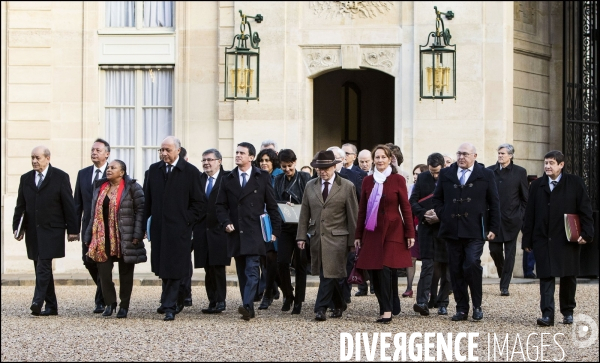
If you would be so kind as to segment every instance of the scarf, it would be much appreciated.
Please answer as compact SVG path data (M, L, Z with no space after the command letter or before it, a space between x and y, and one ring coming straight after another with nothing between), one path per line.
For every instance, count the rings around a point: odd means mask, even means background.
M392 171L391 166L388 166L383 172L379 172L375 167L373 171L373 176L375 183L374 187L370 194L367 206L367 211L365 225L367 230L374 231L377 225L377 214L383 190L383 184Z
M92 238L87 255L95 262L106 262L108 258L105 246L107 233L110 240L110 256L121 257L121 249L120 243L121 237L119 232L118 219L118 213L121 198L126 182L122 180L116 193L109 197L109 210L108 223L109 231L105 230L103 210L103 202L107 195L110 188L109 182L106 182L101 186L95 208L92 230Z

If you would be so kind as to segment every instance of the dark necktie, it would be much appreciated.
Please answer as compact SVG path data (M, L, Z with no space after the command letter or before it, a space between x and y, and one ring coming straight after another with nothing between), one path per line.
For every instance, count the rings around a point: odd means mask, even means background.
M100 175L100 171L101 173L100 169L97 169L95 173L95 175L94 179L92 183L93 185L98 179L99 181Z
M42 173L41 172L38 174L39 178L37 185L38 190L41 187L44 177Z
M553 187L551 191L555 190L554 189L558 183L557 181L553 181L550 183L554 186Z
M172 166L171 164L167 164L167 177L169 177L171 173Z
M324 182L324 187L322 193L323 201L325 202L328 196L329 188L330 187L328 187L330 183L328 182Z
M209 181L206 192L206 195L209 196L212 190L213 186L213 182L214 178L213 177L209 177Z
M246 180L247 175L246 173L242 173L242 179L243 177L242 185L242 189L246 186L247 182L247 178Z

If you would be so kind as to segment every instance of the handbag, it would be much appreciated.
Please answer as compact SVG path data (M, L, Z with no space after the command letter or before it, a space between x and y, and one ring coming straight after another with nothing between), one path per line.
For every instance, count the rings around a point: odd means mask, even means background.
M356 250L355 257L352 270L351 271L346 281L350 284L363 284L365 280L364 277L363 270L356 267L359 256L359 254L360 248Z

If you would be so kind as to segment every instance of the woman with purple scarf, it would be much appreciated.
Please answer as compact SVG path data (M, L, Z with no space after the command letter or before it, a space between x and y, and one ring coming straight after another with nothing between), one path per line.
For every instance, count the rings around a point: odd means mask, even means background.
M358 251L357 269L371 270L371 274L380 309L378 323L389 323L392 319L393 297L398 295L398 285L393 283L393 270L412 266L411 255L409 249L413 246L415 234L412 218L411 206L408 201L406 179L398 173L398 169L392 163L392 151L388 146L379 145L371 152L374 163L373 174L366 177L363 181L355 239L355 246Z

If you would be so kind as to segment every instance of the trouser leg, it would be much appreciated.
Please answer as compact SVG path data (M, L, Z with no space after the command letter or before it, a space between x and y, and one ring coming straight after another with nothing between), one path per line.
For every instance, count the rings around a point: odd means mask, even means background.
M393 269L385 266L380 270L371 270L371 275L373 279L375 294L378 300L380 310L379 312L381 316L386 312L391 312L393 308L393 273L397 272Z
M500 278L502 278L505 258L504 257L504 242L494 242L490 241L489 244L490 255L492 258L496 267L498 276Z
M33 302L37 303L41 308L46 302L46 309L57 310L57 301L54 284L52 269L52 259L39 259L33 263L36 273L36 284L34 292Z
M514 268L516 252L516 246L517 242L516 238L511 241L505 242L504 245L504 266L501 278L500 285L500 289L508 289L512 278Z
M450 270L452 278L452 288L454 292L454 298L457 305L455 310L458 312L468 313L469 309L468 288L464 275L463 266L465 259L465 252L462 243L458 240L447 240L447 247Z
M119 306L124 309L129 309L133 286L135 264L126 263L122 260L119 260L118 264L119 266L119 278L120 282L119 293L120 302Z
M485 241L481 240L468 240L465 244L465 259L463 264L463 268L465 280L469 288L474 309L475 308L481 307L482 299L482 275L483 269L481 265L481 257Z
M163 279L163 296L162 303L165 313L170 312L175 313L177 309L177 305L180 292L181 279Z
M89 273L96 286L95 299L95 305L104 305L104 301L101 288L101 284L99 279L98 270L95 262L88 258L86 255L89 249L89 248L86 244L82 242L82 257L85 267Z
M238 277L240 280L240 290L243 290L242 296L244 305L253 308L257 287L259 283L259 276L260 256L253 256L244 256L236 257L236 267L244 268L242 270L238 270ZM238 265L238 261L244 261ZM240 274L244 275L242 279Z
M440 263L438 262L434 262L433 267L433 272L432 279L430 287L430 300L428 304L429 304L430 308L434 306L437 301L438 289L442 272L441 271Z
M554 295L555 291L555 277L549 277L547 278L540 278L540 309L543 317L549 317L554 319L555 307Z
M114 264L112 258L109 256L106 262L98 262L96 263L102 288L105 304L108 306L112 305L116 303L116 292L112 278L112 272Z
M183 300L187 298L191 299L192 295L191 283L191 279L193 274L193 265L191 261L191 260L187 263L189 263L188 267L188 271L185 277L182 278L180 283L181 283L179 290L178 296L179 304L183 304Z
M206 292L209 302L210 306L215 305L217 301L216 292L216 284L215 277L213 273L213 266L208 266L204 268L205 274L205 288Z
M268 251L266 258L266 285L267 287L265 291L265 296L272 297L275 292L277 288L276 281L280 281L278 273L277 264L277 251Z
M211 266L213 279L214 281L214 286L216 294L216 302L225 302L226 298L226 269L224 265L217 265L215 266Z
M346 278L341 278L340 281L342 296L345 302L351 298L351 294L352 284L348 283ZM355 256L355 252L351 252L347 254L346 263L346 275L349 276L351 272L354 265Z
M337 309L343 309L345 305L343 298L340 284L339 279L335 278L324 278L322 267L321 266L320 273L320 282L314 309L315 313L321 310L326 310L328 306L332 306Z
M420 278L417 287L417 297L416 299L418 304L423 304L427 305L429 301L430 297L431 290L431 283L433 275L433 268L434 266L433 259L421 259L421 269Z
M307 280L306 259L305 255L304 250L299 249L296 244L294 249L293 258L296 263L295 278L295 288L296 286L295 302L304 302L305 298ZM289 274L289 267L288 272Z
M523 251L523 266L524 276L530 275L534 273L535 264L535 260L534 253L532 252Z
M447 308L449 304L449 293L451 289L450 272L449 264L445 263L439 263L441 272L440 279L440 286L438 294L436 300L439 308L443 306Z
M575 294L576 296L576 278L577 277L573 276L560 277L559 296L559 304L560 310L563 316L572 315L575 307L576 307Z
M247 278L245 273L246 265L246 256L241 256L237 257L234 257L236 265L236 271L238 278L238 286L240 291L242 302L245 301L244 297L245 299L244 293L247 281Z

